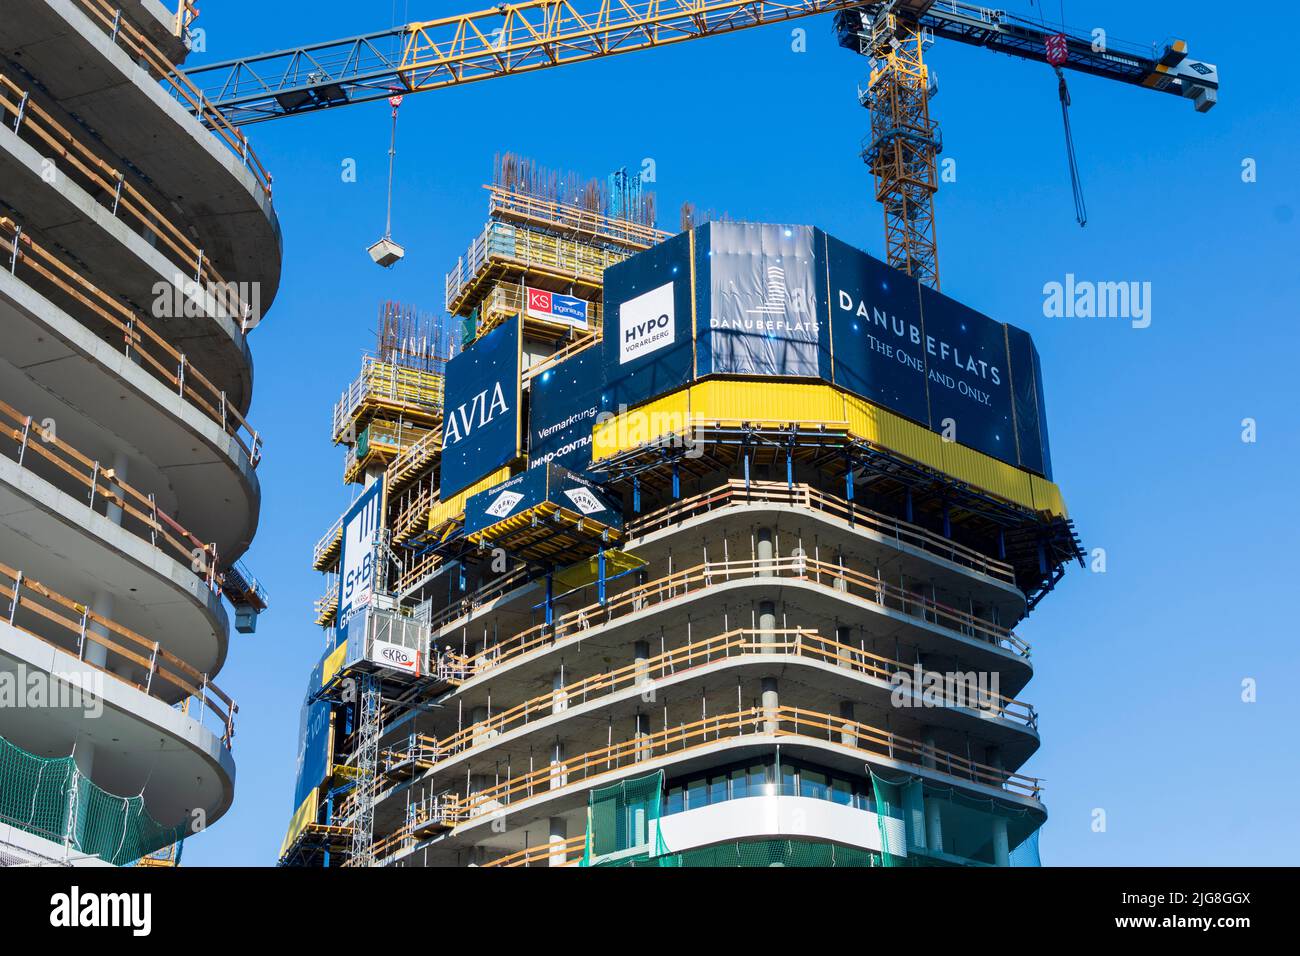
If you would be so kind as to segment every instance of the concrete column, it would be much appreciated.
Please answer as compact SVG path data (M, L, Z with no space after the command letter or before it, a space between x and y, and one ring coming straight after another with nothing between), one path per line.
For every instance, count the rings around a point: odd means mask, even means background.
M759 627L759 642L763 644L774 644L778 641L775 633L777 622L774 601L761 601L759 605L758 623Z
M642 640L634 643L635 685L639 687L648 682L650 678L648 673L647 662L650 655L649 642Z
M1005 770L1001 746L991 745L986 748L985 755L985 763L994 768L995 772L1000 775L1005 774Z
M489 709L485 706L477 706L470 709L469 724L473 726L487 720ZM490 733L486 729L476 726L471 733L471 746L475 746L490 738Z
M114 611L114 599L112 593L96 590L92 598L91 607L92 612L106 619L112 619ZM101 668L106 667L107 649L101 644L93 642L88 636L85 644L84 658L88 663ZM88 626L87 630L105 638L111 639L107 627L92 621Z
M771 573L775 562L774 539L772 529L764 527L757 530L756 535L756 557L760 573Z
M122 490L117 484L127 480L129 461L124 452L115 452L112 467L114 474L114 480L111 484L118 495L122 496ZM123 519L123 508L115 504L107 504L106 509L106 515L110 521L120 526Z
M548 860L548 865L552 867L563 866L567 861L567 852L564 844L567 840L567 821L562 817L550 817L549 822L549 843L552 848Z
M934 851L943 851L942 826L938 803L933 798L924 798L927 847Z
M935 768L937 763L934 751L936 750L935 739L935 729L931 726L925 726L922 731L922 742L925 748L922 757L922 766L929 768Z
M557 740L552 747L551 773L549 789L557 789L567 785L567 771L563 768L564 751L563 743Z
M850 722L855 721L855 704L851 701L842 701L839 706L839 715L847 722L841 726L840 742L847 747L857 747L857 738L854 724Z
M554 694L552 708L552 713L557 714L567 710L568 706L568 699L566 694L562 690L565 685L565 677L562 668L554 671L552 683Z
M650 733L650 718L648 714L643 714L638 712L635 716L634 731L634 738L636 742L635 761L639 762L649 759L651 754L646 741Z
M777 732L779 725L779 721L776 715L776 711L779 706L778 682L776 678L763 678L761 684L761 705L765 713L764 728L765 733L773 734Z
M994 862L997 866L1009 866L1009 847L1007 825L1006 819L1001 817L993 817L992 835Z

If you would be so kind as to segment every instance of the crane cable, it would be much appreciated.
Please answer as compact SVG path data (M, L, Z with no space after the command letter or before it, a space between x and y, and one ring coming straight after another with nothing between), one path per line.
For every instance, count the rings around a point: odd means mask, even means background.
M390 143L387 193L387 215L384 239L391 240L392 205L395 153L395 144L398 110L402 100L402 96L396 94L389 97L388 101L392 109L392 122Z
M1087 222L1087 214L1069 115L1070 96L1064 74L1059 65L1054 68L1059 79L1058 92L1061 104L1067 156L1077 222L1082 228Z
M1058 79L1058 94L1061 106L1067 153L1067 157L1076 216L1076 220L1081 227L1086 226L1087 214L1070 121L1069 112L1071 100L1065 76L1062 67L1068 60L1069 56L1067 35L1062 24L1061 32L1046 36L1044 42L1046 60L1053 67Z

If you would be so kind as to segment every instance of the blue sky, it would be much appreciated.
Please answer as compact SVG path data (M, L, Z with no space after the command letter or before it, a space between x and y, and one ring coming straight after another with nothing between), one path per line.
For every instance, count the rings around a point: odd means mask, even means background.
M1040 840L1045 864L1294 864L1300 844L1294 794L1300 786L1292 693L1300 673L1288 556L1296 533L1296 427L1298 133L1293 94L1276 69L1261 68L1261 32L1226 28L1221 3L1066 3L1067 23L1142 43L1185 37L1193 55L1220 66L1222 102L1206 116L1176 98L1072 74L1073 125L1091 222L1074 224L1055 79L1048 67L940 41L928 56L941 86L932 107L958 175L936 199L943 291L991 316L1031 331L1042 355L1055 472L1087 548L1106 549L1104 575L1075 568L1018 631L1033 644L1037 675L1022 696L1038 707L1044 745L1024 770L1046 779L1050 818ZM226 818L185 846L187 864L272 864L291 811L298 714L308 672L324 646L310 609L324 582L309 566L311 546L352 498L341 482L342 451L329 443L330 409L372 341L378 304L389 297L435 312L443 307L443 276L483 223L493 153L510 149L592 177L654 159L661 226L675 230L682 201L750 220L815 224L880 257L884 229L858 149L869 122L855 95L866 62L837 46L829 16L410 98L402 106L393 227L407 260L384 273L364 253L383 232L388 110L382 102L249 127L256 148L273 174L286 255L280 297L250 340L257 364L252 422L266 436L261 527L247 561L270 589L273 603L253 636L236 635L220 684L238 700L236 804ZM391 5L319 0L306 18L297 5L228 1L202 5L208 50L194 64L389 27ZM1070 273L1087 280L1151 282L1151 327L1138 330L1122 319L1044 318L1043 286ZM473 8L472 1L397 0L413 19ZM793 27L807 29L807 52L791 51ZM1273 43L1293 33L1274 21L1292 12L1271 12ZM1256 419L1259 440L1243 443L1241 420ZM1241 702L1245 678L1258 682L1257 703ZM1244 158L1257 161L1258 182L1241 181ZM357 160L358 182L341 181L346 158ZM1093 832L1093 809L1106 811L1106 832ZM1013 0L1010 11L1037 14L1026 0Z

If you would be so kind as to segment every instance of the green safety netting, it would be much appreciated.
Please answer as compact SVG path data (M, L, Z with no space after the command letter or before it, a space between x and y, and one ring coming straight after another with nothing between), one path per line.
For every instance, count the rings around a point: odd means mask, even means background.
M872 772L872 784L885 866L931 866L998 865L1003 855L1009 867L1041 866L1038 850L1038 830L1042 819L1027 808L1016 807L995 800L972 797L951 788L933 784L912 775L893 780Z
M586 845L581 866L605 865L604 857L621 854L636 855L635 851L642 850L641 856L658 857L667 851L658 827L661 816L664 775L663 770L590 791L587 819Z
M40 758L0 737L0 821L116 865L126 865L153 851L181 840L186 834L185 822L164 828L146 811L142 796L120 797L107 793L78 771L73 757Z

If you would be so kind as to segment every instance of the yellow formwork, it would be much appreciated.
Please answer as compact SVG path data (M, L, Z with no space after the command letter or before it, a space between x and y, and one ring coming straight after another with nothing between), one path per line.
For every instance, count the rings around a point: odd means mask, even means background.
M846 424L844 397L830 386L812 386L801 383L747 380L709 380L692 386L689 390L691 411L696 421L713 419L793 423Z
M633 448L665 435L683 433L691 424L691 388L685 388L638 406L632 411L599 420L593 429L593 460L598 461L628 449Z
M511 472L508 466L494 472L446 500L435 503L430 510L428 530L435 530L463 514L468 497L503 481L510 477Z
M682 433L697 423L745 421L755 425L787 426L793 423L815 423L848 428L849 436L889 450L926 467L1031 510L1068 516L1058 485L955 442L948 442L932 431L868 401L827 384L777 382L757 380L713 380L689 386L598 423L593 430L593 461L600 461L668 435Z
M315 822L319 805L319 786L312 790L295 811L292 817L280 850L280 858L284 856L307 824Z

